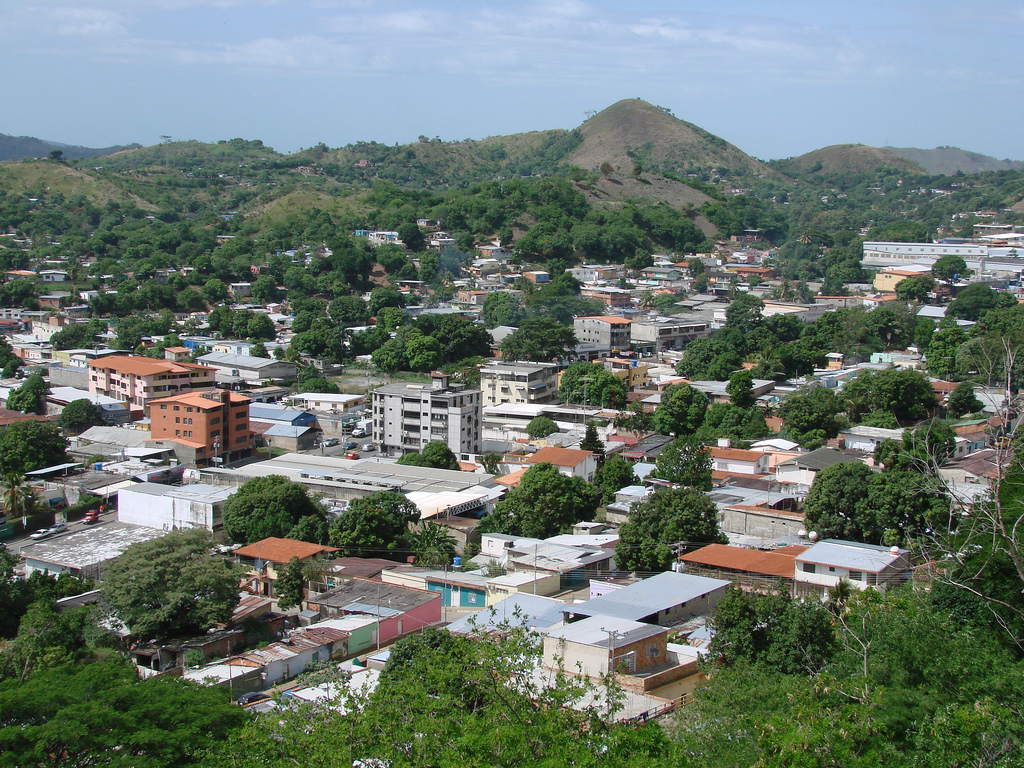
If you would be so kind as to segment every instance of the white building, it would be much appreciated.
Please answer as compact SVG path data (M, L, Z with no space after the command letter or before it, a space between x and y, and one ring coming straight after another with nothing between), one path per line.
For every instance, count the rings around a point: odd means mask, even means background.
M843 437L846 449L859 450L872 453L883 441L890 440L901 443L905 429L889 429L859 425L845 430L841 433Z
M895 547L886 547L840 540L826 539L817 543L795 558L795 591L797 596L810 595L827 596L828 590L837 586L841 580L845 580L855 589L864 590L870 587L883 589L888 586L903 583L911 577L909 551Z
M634 350L660 353L666 350L682 350L692 340L709 336L712 333L708 322L696 322L691 319L665 318L658 318L651 321L634 321L630 328L632 346Z
M298 405L306 410L325 413L342 414L362 409L366 406L366 399L365 395L315 393L302 393L288 396L288 402Z
M373 440L379 444L382 452L402 454L419 451L431 441L444 441L456 455L468 460L470 454L481 453L481 391L450 383L448 374L432 373L430 384L390 384L374 390L372 396Z
M937 259L947 255L957 256L966 260L973 259L977 260L987 258L989 251L988 246L981 245L931 243L871 242L864 242L862 265L867 266L896 266L915 262L926 259Z
M297 364L291 362L250 356L219 352L211 352L198 358L201 364L216 369L218 377L236 377L244 381L255 382L277 380L290 380L295 378L297 374Z
M482 402L484 406L498 405L508 403L549 403L558 401L558 365L550 363L513 362L495 361L482 368L480 372L481 378Z
M153 483L140 483L118 490L118 521L168 531L179 529L203 528L212 532L222 529L222 511L224 503L238 489L230 486L216 486L199 483L177 487Z

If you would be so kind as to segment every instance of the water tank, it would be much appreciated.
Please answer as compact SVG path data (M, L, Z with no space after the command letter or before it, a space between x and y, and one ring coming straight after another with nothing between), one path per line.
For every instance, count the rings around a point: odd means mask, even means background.
M808 534L808 536L809 540L813 542L817 541L818 537L818 533L813 531Z
M453 566L457 568L461 566L462 562L461 564L462 558L460 557L454 557L453 560Z
M101 462L97 462L94 466L95 471L101 471L103 466Z

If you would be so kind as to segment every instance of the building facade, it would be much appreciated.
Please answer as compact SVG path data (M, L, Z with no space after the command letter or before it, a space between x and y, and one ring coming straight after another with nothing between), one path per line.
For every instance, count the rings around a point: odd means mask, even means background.
M613 350L626 350L630 349L631 331L631 321L622 317L606 316L589 316L574 318L574 329L580 344L596 344L608 347Z
M373 440L379 444L382 452L399 455L411 452L418 452L431 441L444 441L456 455L468 458L468 454L479 454L481 449L481 391L450 383L450 376L433 372L429 385L415 384L392 384L373 390L372 398Z
M217 390L205 393L190 393L159 399L151 403L151 441L168 443L172 445L179 460L190 465L229 463L251 455L254 438L249 422L249 397L224 390Z
M481 369L482 405L487 406L514 403L544 404L558 401L558 366L551 363L504 362L493 362Z
M709 336L711 332L709 323L677 319L661 319L647 322L634 322L629 329L633 350L658 353L668 350L682 350L692 340Z
M147 410L152 400L168 396L213 389L215 381L215 370L206 366L155 359L139 356L116 355L89 361L89 393L107 396Z

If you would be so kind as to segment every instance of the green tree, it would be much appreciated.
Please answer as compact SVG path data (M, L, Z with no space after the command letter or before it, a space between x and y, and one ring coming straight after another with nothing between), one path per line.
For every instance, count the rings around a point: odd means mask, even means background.
M867 504L874 474L868 467L859 462L842 462L825 468L817 473L805 501L805 524L808 530L817 532L821 538L833 538L877 544L881 542L882 532L873 510Z
M435 440L427 443L419 453L407 453L400 458L397 463L401 465L428 467L438 469L459 470L458 459L445 442Z
M681 436L665 447L656 459L656 465L653 476L673 483L706 491L712 488L712 462L709 450L692 437Z
M995 291L989 286L979 283L974 283L960 290L947 309L947 316L972 321L978 321L988 311L999 308L1007 308L1016 306L1016 299L1008 293Z
M212 306L228 300L229 296L227 285L221 280L217 278L212 278L205 283L203 290L203 295Z
M398 291L392 288L382 287L372 289L367 307L368 312L372 316L376 316L380 310L386 307L394 307L401 308L405 306L405 297Z
M797 391L785 399L778 408L778 414L785 424L785 429L793 440L808 448L819 448L826 440L836 437L845 426L845 419L841 416L846 406L833 390L818 386L811 386Z
M702 425L708 406L707 395L686 383L675 385L670 385L662 391L660 404L655 408L653 415L653 426L658 433L665 435L691 435Z
M596 425L592 423L587 423L585 430L585 434L583 439L580 444L580 449L593 452L598 455L599 460L603 457L605 450L604 444L599 438Z
M899 301L923 303L927 301L928 293L934 290L935 286L935 281L930 275L920 275L902 280L898 283L895 290Z
M560 399L565 403L594 405L613 408L625 406L628 391L624 382L599 364L583 361L571 363L562 375L559 392Z
M738 371L731 376L727 385L726 390L730 397L733 405L742 408L748 408L755 404L755 399L753 393L753 383L754 377L752 372L744 370L745 371Z
M847 412L852 422L858 422L865 414L880 411L891 413L900 425L907 425L925 418L937 404L931 385L925 377L916 371L892 369L878 372L870 371L862 373L846 385L843 392L847 402Z
M408 551L409 535L409 526L420 520L420 513L416 505L400 493L392 491L379 491L351 501L344 513L330 524L330 543L341 550L343 555L371 557Z
M0 429L0 464L6 472L24 473L66 462L67 458L66 450L68 444L57 425L39 421L19 421Z
M970 275L971 270L967 269L967 263L960 257L952 255L939 257L932 266L931 272L933 277L939 281L951 285L960 279L964 279Z
M412 222L408 222L400 225L397 230L399 238L409 251L417 252L424 250L426 243L426 239L422 232L416 224Z
M404 339L405 343L405 351L409 367L412 371L432 371L439 367L443 359L441 344L434 338L423 334L413 329Z
M19 388L10 393L7 402L7 408L11 410L20 411L24 413L45 414L46 402L46 396L49 392L49 388L40 374L31 374Z
M343 326L354 326L363 325L369 320L369 315L366 302L358 296L342 296L332 301L328 307L328 313L332 320Z
M282 476L271 475L251 479L243 484L224 504L223 513L224 532L236 543L247 544L270 537L287 538L297 538L300 534L313 543L323 543L326 538L326 516L322 508L309 496L306 487ZM309 522L299 528L300 522L309 517L314 522L311 527Z
M947 408L950 414L956 417L978 412L982 410L983 406L980 400L976 397L973 383L968 381L963 381L958 384L950 394L947 403Z
M103 423L99 409L96 404L86 398L82 398L68 403L63 409L60 416L60 426L73 433L78 434L93 426L97 426Z
M184 531L175 531L157 539L130 545L124 553L106 566L102 587L104 600L138 638L168 638L204 632L213 625L227 621L238 602L238 574L228 562L211 554L212 542L209 533L200 528Z
M502 454L491 452L480 455L479 460L486 473L496 475L499 473L499 466L503 459Z
M439 525L433 522L428 521L423 523L410 535L410 547L416 558L417 565L430 566L439 566L451 563L452 559L456 552L457 542L444 526Z
M726 543L726 539L719 531L717 521L717 509L702 491L692 488L660 489L631 508L629 520L619 528L620 539L616 546L616 561L621 569L630 571L653 572L668 570L679 554L707 543Z
M631 465L624 460L621 456L613 455L600 464L594 478L594 483L602 492L602 504L606 505L614 501L616 492L630 485L635 485L639 482Z
M549 362L565 358L574 350L578 343L575 333L572 329L548 318L530 318L523 321L519 328L503 340L500 345L502 357L507 360L517 360L539 362Z
M245 337L257 341L270 341L276 339L276 330L273 322L268 315L259 313L254 313L247 323L246 328Z
M575 523L593 520L602 495L599 489L579 477L565 477L550 463L539 463L529 468L524 474L519 485L510 492L507 497L496 505L494 512L484 518L480 526L481 532L495 532L534 538L544 538L570 530Z
M293 556L288 562L274 585L274 590L279 608L286 610L301 603L304 597L305 578L303 566L297 556Z
M373 366L386 373L393 373L407 368L409 364L404 343L396 339L391 339L372 353Z
M653 427L653 415L644 409L643 403L637 400L629 404L627 408L619 411L613 422L615 428L629 433L637 437L641 437L651 431Z
M501 326L508 326L517 327L525 315L525 309L520 301L507 291L495 291L488 294L484 300L482 310L482 318L486 328L491 329Z
M553 420L546 416L537 416L528 423L526 427L526 433L532 439L541 439L558 432L559 428Z
M929 373L938 378L946 380L957 378L959 367L957 356L960 349L968 340L967 334L956 322L953 318L949 317L942 320L938 327L931 335L928 342L926 357L926 367Z

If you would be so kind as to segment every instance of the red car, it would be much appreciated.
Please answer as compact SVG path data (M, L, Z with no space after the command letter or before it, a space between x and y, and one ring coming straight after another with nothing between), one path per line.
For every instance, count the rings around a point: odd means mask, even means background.
M100 519L98 511L90 511L83 517L82 522L84 524L93 524L99 522Z
M352 460L353 459L357 459L361 458L359 453L355 452L349 452L345 454L345 458L348 459Z

